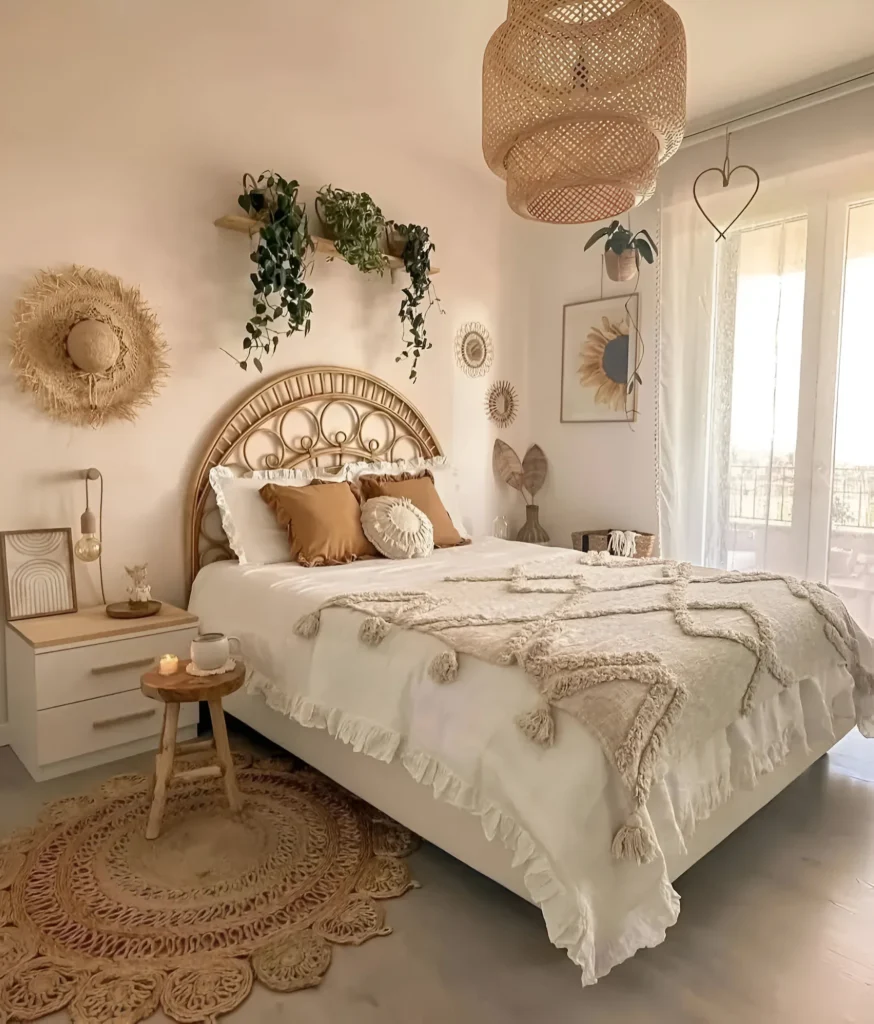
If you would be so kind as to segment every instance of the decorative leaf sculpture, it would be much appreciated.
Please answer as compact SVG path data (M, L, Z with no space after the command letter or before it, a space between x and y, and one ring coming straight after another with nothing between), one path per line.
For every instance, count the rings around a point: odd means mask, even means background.
M526 453L524 460L520 460L514 449L500 439L496 439L493 452L493 466L496 474L507 484L520 492L528 504L533 504L534 497L544 484L548 468L548 460L539 445L532 445Z
M524 484L523 477L523 466L516 452L507 444L500 439L496 439L493 452L493 466L496 473L506 484L521 492Z
M533 498L542 487L547 476L548 462L544 453L538 445L534 444L527 451L522 462L523 476L523 485Z

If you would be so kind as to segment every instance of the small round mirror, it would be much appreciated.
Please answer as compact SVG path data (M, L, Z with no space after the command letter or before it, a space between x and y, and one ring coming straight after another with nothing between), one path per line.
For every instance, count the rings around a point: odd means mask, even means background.
M459 366L468 376L475 377L484 375L490 369L493 359L493 346L488 332L482 324L476 323L463 325L456 338L456 360Z
M497 381L489 389L486 396L486 409L490 420L498 426L502 428L507 426L515 420L518 409L518 398L514 387L507 381Z

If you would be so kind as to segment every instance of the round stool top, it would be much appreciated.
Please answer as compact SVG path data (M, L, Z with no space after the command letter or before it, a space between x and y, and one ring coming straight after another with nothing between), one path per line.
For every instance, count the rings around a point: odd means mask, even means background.
M245 680L245 664L239 660L233 669L222 674L207 676L194 676L187 673L188 660L180 660L178 671L171 675L162 675L155 669L144 674L141 678L141 690L146 697L168 703L180 703L216 700L235 692Z

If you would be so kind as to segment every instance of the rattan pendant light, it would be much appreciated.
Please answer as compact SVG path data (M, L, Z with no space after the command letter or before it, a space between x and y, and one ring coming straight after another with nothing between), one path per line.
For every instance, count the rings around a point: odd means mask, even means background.
M507 19L492 36L485 53L483 76L483 149L488 166L507 181L508 204L523 217L553 223L585 223L615 217L649 198L654 193L658 166L675 153L682 140L685 127L686 67L685 33L679 15L662 0L509 0Z

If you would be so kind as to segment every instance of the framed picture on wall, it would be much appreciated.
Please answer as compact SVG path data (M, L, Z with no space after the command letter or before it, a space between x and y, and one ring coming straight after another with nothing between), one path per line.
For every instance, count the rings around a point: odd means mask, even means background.
M637 416L637 385L628 390L638 366L639 333L638 328L638 294L564 306L561 396L561 422L633 422Z
M8 621L36 617L76 612L77 606L73 560L72 534L70 528L57 528L0 532L0 565L2 569L6 617Z

